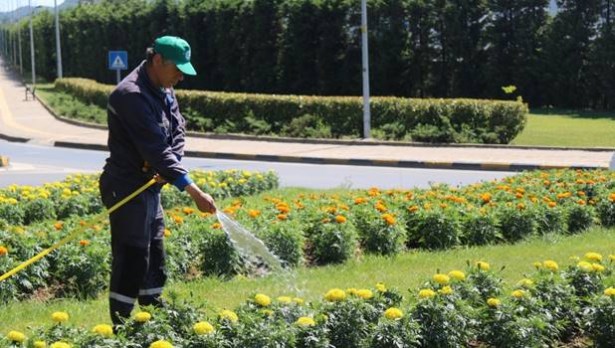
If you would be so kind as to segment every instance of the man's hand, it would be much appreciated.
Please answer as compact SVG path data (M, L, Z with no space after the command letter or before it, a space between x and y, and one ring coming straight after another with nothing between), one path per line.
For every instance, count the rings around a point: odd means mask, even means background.
M193 183L185 187L185 189L189 194L192 198L197 206L198 209L202 212L213 213L217 212L216 211L215 203L213 199L210 195L203 192L200 189L197 185Z
M168 182L158 174L155 174L153 178L155 179L156 183L161 184L165 184Z

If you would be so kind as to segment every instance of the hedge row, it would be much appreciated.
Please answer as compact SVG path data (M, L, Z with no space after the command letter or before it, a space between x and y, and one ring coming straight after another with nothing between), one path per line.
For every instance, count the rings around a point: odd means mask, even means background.
M358 97L328 97L285 95L274 95L178 90L176 92L183 114L187 118L189 130L223 132L329 138L360 137L363 133L362 99ZM372 97L371 102L372 127L376 138L399 139L427 142L450 143L509 143L525 127L528 109L522 102L466 99L415 99L392 97ZM114 86L101 84L92 80L76 78L67 78L56 80L55 88L73 95L80 100L106 109L107 99Z

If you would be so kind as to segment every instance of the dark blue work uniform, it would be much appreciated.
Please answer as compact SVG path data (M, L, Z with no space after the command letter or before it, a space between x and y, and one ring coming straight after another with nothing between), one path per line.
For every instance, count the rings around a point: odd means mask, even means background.
M181 114L172 89L162 89L153 85L146 72L146 65L144 61L124 79L110 95L108 105L108 145L110 153L100 179L99 186L103 203L109 208L147 182L157 173L180 190L192 182L180 162L183 155L185 128L185 120ZM141 305L159 305L161 295L166 279L164 264L165 255L163 246L164 228L163 212L160 203L160 184L155 184L111 214L110 219L112 238L112 267L109 298L111 315L114 325L129 316L137 299Z

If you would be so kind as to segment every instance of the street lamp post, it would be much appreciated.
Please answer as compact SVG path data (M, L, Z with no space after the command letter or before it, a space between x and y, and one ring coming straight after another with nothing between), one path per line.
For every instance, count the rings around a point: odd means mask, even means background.
M60 40L59 14L59 11L57 5L57 0L54 0L55 14L55 33L56 37L57 71L57 75L58 79L63 77L62 64L61 47Z
M362 44L362 65L363 67L362 71L363 81L363 118L364 138L368 140L371 136L371 126L370 103L369 72L368 49L367 11L366 0L362 0L361 5L361 22Z
M35 68L34 40L33 39L33 12L34 12L33 8L31 4L31 0L28 1L28 2L30 9L30 20L29 24L30 38L31 61L32 83L32 87L31 92L33 96L35 92L36 77Z

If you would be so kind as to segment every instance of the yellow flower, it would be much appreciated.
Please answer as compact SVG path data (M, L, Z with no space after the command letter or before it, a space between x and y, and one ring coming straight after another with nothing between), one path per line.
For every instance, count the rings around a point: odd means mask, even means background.
M490 270L490 266L487 262L479 261L476 264L477 268L483 271L487 271Z
M347 294L353 296L355 296L356 295L358 290L355 288L347 288L346 291Z
M518 299L521 298L525 297L526 293L524 290L516 290L512 292L512 296Z
M6 247L2 246L0 246L0 256L3 256L8 254L8 249Z
M584 257L589 260L594 262L598 262L602 261L603 257L601 254L594 252L587 252Z
M359 289L358 291L357 289L356 295L361 298L367 300L367 299L371 299L373 297L373 293L371 290L367 289Z
M169 342L165 340L159 340L150 344L149 348L173 348L173 345Z
M450 277L458 281L464 281L465 279L465 273L459 270L454 270L448 273L449 277Z
M344 290L337 288L335 288L330 290L325 294L325 298L327 301L334 302L341 301L345 300L346 296L346 294Z
M489 298L487 301L488 306L494 308L499 307L501 303L499 299L495 298Z
M615 295L615 288L611 287L608 288L604 290L604 295L607 296L614 297Z
M196 334L201 335L209 334L213 332L214 328L210 323L201 321L193 325L193 329Z
M577 265L578 268L585 272L591 272L593 269L592 264L586 261L580 261Z
M554 272L558 271L559 267L557 263L555 261L551 260L545 260L543 264L545 268L553 272Z
M301 305L305 303L304 299L298 297L294 297L292 301L299 305Z
M291 297L287 296L281 296L277 298L277 301L284 304L290 304L292 301Z
M9 331L7 335L8 340L15 342L21 343L21 342L25 341L26 337L22 332L16 331Z
M433 276L433 280L437 283L441 285L445 285L449 283L450 279L448 275L439 273L440 274L436 274Z
M520 286L526 288L533 286L534 282L531 279L525 278L518 282L518 286Z
M57 323L62 323L68 321L69 317L68 313L61 311L56 311L58 312L53 312L51 316L52 320Z
M100 324L93 327L92 332L93 332L100 335L104 337L112 337L113 335L113 330L111 326L106 324Z
M223 319L230 321L234 323L238 321L238 317L236 313L230 310L223 310L219 315L220 318Z
M536 269L538 269L542 268L542 263L540 262L534 262L533 265Z
M383 214L382 217L386 223L386 224L390 226L395 224L396 222L396 221L395 217L391 214Z
M399 309L395 307L390 307L392 308L388 308L384 313L385 318L392 320L394 320L401 319L403 316L403 312Z
M335 218L336 222L339 223L345 223L347 221L346 217L345 217L342 215L337 215Z
M40 341L35 341L33 345L34 347L35 348L46 348L46 346L47 346L45 341L42 341L38 340Z
M151 318L151 314L147 312L142 311L137 313L136 313L134 318L136 322L144 323L150 320Z
M610 254L609 256L609 260L611 261L615 261L615 254Z
M172 234L170 230L166 228L164 230L164 237L170 237Z
M441 294L445 295L449 295L453 293L454 292L452 288L449 286L444 286L440 291Z
M386 292L387 290L385 284L381 282L378 282L376 285L376 289L380 292Z
M604 271L605 269L605 267L598 263L592 263L591 265L594 272L600 273Z
M303 317L299 317L296 321L295 324L302 327L308 327L313 326L316 324L313 318L304 316Z
M419 298L424 299L433 298L436 294L433 290L429 289L421 289L418 294Z
M271 304L271 300L269 296L262 294L256 294L254 298L254 302L260 306L265 307L269 306Z
M64 342L58 341L59 342L52 343L50 346L50 348L69 348L72 346L69 344Z

